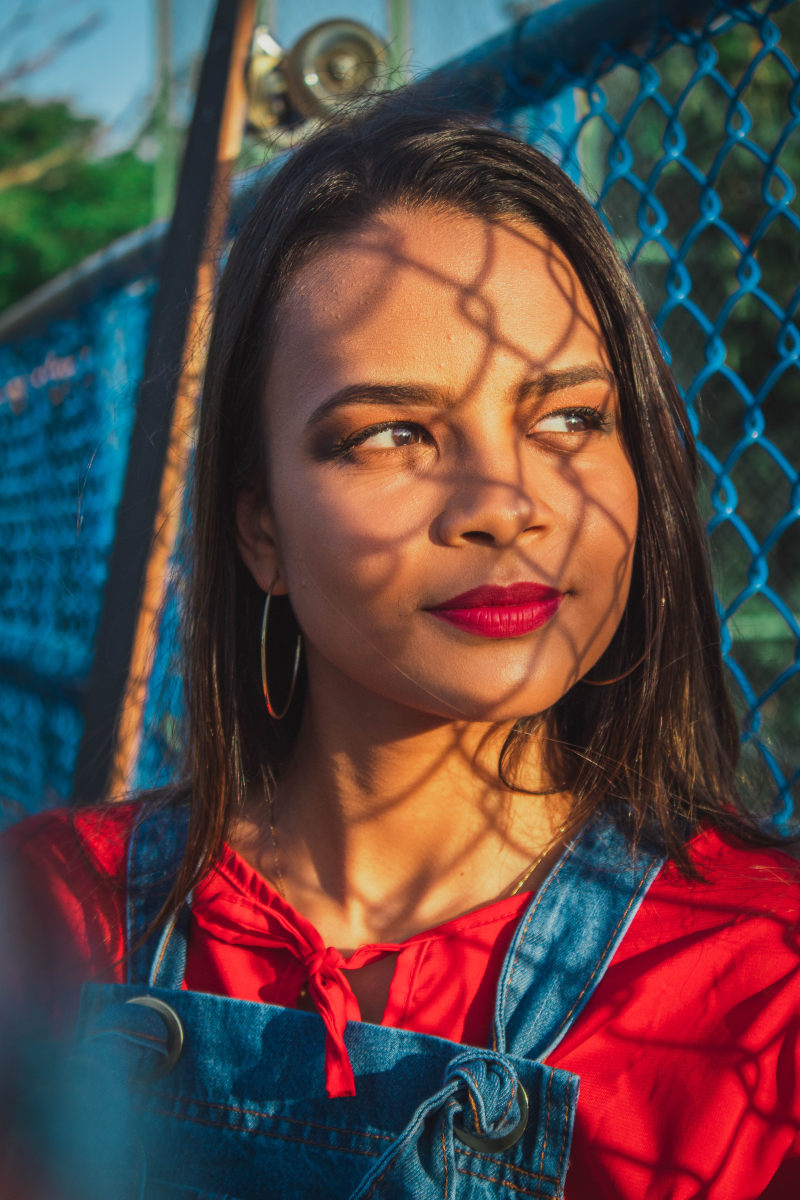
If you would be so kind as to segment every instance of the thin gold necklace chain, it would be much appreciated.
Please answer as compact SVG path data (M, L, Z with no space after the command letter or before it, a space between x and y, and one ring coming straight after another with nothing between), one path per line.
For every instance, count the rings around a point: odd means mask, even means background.
M524 885L542 863L566 830L568 822L565 822L560 825L543 850L537 857L524 871L511 890L506 893L508 899L515 896L521 892Z
M511 898L519 894L525 884L548 855L557 841L563 834L567 827L567 822L563 822L558 828L544 849L523 872L517 879L511 890L505 893L506 897ZM268 797L268 814L276 881L280 896L285 900L287 899L285 882L280 862L275 822L275 809L274 798L271 793Z

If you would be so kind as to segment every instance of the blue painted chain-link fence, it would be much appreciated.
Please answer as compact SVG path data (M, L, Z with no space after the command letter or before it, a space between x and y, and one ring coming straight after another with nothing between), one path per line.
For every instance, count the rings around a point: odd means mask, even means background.
M0 824L69 798L82 729L82 694L90 666L115 525L115 511L122 488L135 400L146 343L154 279L140 279L89 300L77 311L0 350Z
M753 784L775 790L778 820L787 821L798 792L800 745L800 433L797 398L800 339L795 318L800 297L800 229L795 182L800 176L800 5L774 2L760 5L718 4L700 28L653 35L650 43L618 55L610 72L599 54L594 67L571 80L574 120L565 122L561 95L559 153L595 197L637 279L684 391L704 463L703 502L707 512L730 679L742 722L745 764ZM517 73L508 73L510 119L519 123L517 104L536 100ZM531 134L548 114L527 108Z
M658 29L648 41L611 57L601 46L592 65L572 74L556 64L552 78L531 84L522 54L509 54L497 119L545 145L593 195L628 260L663 339L698 433L705 470L702 501L707 510L731 682L742 720L746 766L759 788L775 795L778 821L786 822L800 787L800 475L800 430L794 403L800 347L795 315L800 293L800 225L793 181L800 176L800 5L777 2L751 5L718 4L696 29ZM0 665L0 788L9 812L40 807L68 791L80 724L80 682L85 678L122 475L130 410L149 309L150 284L137 296L124 291L104 303L115 306L118 343L94 332L92 309L17 352L0 351L0 384L6 383L0 410L0 526L13 554L0 570L2 654ZM176 770L180 757L180 689L175 670L178 574L164 612L159 646L148 695L137 785L157 782ZM29 381L48 350L81 365L59 384L61 400ZM116 362L126 376L113 390L80 384L86 373L98 378ZM26 406L12 400L21 380L29 387ZM68 435L61 443L51 433L61 422Z

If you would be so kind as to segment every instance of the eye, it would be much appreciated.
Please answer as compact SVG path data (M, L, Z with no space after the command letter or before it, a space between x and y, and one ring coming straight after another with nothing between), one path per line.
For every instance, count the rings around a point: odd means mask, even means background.
M530 436L545 435L569 435L584 434L596 431L607 430L612 425L612 418L596 407L569 407L550 412L539 418L530 432Z
M419 427L413 424L395 423L363 431L358 437L358 441L350 443L372 449L395 449L418 444L425 439L424 431Z
M368 452L394 451L429 443L432 439L425 429L414 423L396 421L383 423L365 428L343 439L336 448L337 455L345 456L362 449Z

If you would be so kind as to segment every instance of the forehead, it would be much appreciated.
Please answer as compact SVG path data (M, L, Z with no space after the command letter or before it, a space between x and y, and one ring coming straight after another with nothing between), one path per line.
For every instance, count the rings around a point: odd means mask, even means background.
M558 246L532 225L522 222L490 221L456 212L423 209L386 211L350 234L337 238L297 273L280 305L270 383L289 382L302 391L314 391L322 378L330 391L351 381L354 370L363 381L446 382L465 392L490 369L521 377L547 369L593 360L609 364L596 316L576 273Z

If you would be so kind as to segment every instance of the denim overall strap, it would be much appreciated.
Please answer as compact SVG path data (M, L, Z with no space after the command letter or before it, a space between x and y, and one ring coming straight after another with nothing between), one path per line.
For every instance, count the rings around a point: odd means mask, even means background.
M534 897L517 930L505 960L498 987L493 1032L493 1049L509 1054L543 1060L554 1050L597 986L663 862L663 854L642 843L634 852L625 834L609 817L592 818L576 837Z
M163 929L158 928L141 940L156 918L173 885L185 847L189 817L188 805L145 807L131 835L128 853L127 888L127 946L134 948L128 959L128 984L153 984L157 982L161 987L180 988L184 976L190 912L186 903Z
M72 1190L84 1200L135 1197L140 1200L259 1200L266 1196L312 1196L319 1200L436 1200L562 1200L578 1089L576 1075L529 1059L515 1058L400 1029L350 1021L345 1036L357 1083L357 1096L330 1100L324 1086L325 1030L316 1014L192 991L93 983L84 989L77 1033L79 1095L69 1110L75 1121L78 1177L83 1185Z
M122 1194L150 1200L259 1200L264 1195L307 1194L329 1200L481 1200L524 1195L534 1200L562 1200L580 1081L574 1074L541 1061L562 1037L603 974L661 862L647 847L632 854L626 837L604 816L584 827L531 902L507 954L499 984L494 1049L462 1046L420 1033L350 1021L344 1035L357 1083L356 1096L330 1100L324 1085L325 1030L317 1014L181 989L186 940L182 919L145 943L131 970L133 985L88 985L83 992L76 1047L82 1068L81 1103L74 1106L78 1127L89 1139L77 1158L97 1175L92 1190L75 1191L91 1200ZM150 808L138 826L131 846L129 929L134 938L148 928L174 877L186 831L185 811Z

